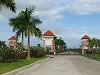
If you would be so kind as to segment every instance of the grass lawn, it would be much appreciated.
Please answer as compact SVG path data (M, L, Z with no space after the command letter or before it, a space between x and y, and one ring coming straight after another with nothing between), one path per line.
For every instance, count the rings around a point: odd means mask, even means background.
M95 60L100 61L100 54L85 54L84 56L90 59L94 59Z
M31 58L30 60L26 59L22 59L16 62L8 63L0 63L0 75L4 73L9 72L9 71L17 69L26 65L28 65L39 60L47 58L48 57L43 57L39 58Z

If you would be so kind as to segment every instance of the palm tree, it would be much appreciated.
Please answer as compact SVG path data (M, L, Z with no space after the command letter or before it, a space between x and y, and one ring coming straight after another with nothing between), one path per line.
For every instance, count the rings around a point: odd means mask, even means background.
M56 50L57 48L58 50L59 46L62 52L63 50L66 45L65 41L61 38L54 37L54 39L56 46Z
M99 41L95 38L92 39L93 45L94 48L92 48L96 50L94 51L97 52L97 41Z
M19 15L13 18L10 18L9 21L9 25L13 27L13 32L17 32L16 33L17 40L22 34L22 46L24 46L24 34L26 27L24 23L26 21L22 20L24 19L22 12L23 13L22 11L20 14L19 12Z
M100 48L100 39L98 39L97 43L99 50Z
M93 44L94 46L92 39L90 39L88 40L89 44L89 51L92 51L92 55L93 53Z
M34 10L35 9L30 9L26 8L25 12L24 12L26 23L27 28L25 32L25 35L28 39L28 47L30 47L30 36L36 35L34 36L36 37L41 37L41 31L38 27L37 29L37 25L42 23L42 21L38 18L32 15L32 14ZM28 49L28 59L30 59L30 49Z
M10 8L11 11L16 12L15 10L16 8L14 0L0 0L0 8L3 6L7 6L5 7Z
M25 11L21 11L17 17L13 18L10 19L10 26L13 26L13 30L16 31L17 35L18 34L19 37L21 33L23 35L27 38L28 38L28 48L30 47L30 36L36 35L34 36L37 37L41 37L41 31L37 26L37 25L42 23L42 21L38 18L36 17L32 14L35 8L26 8L26 10ZM30 49L28 49L28 54L28 59L30 59Z
M99 39L93 38L89 40L89 45L91 50L92 48L92 54L94 54L94 48L96 51L97 52L98 40Z
M96 44L95 42L96 48L96 54L98 51L99 46L100 48L100 39L96 39Z
M98 52L98 48L100 48L100 39L92 38L94 39L89 40L89 46L91 46L92 50L92 54L94 54L93 51L93 47L95 47L96 54Z

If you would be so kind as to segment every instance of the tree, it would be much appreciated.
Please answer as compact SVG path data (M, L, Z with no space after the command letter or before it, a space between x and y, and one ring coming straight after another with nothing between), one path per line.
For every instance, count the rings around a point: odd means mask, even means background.
M33 8L26 8L26 10L25 11L21 11L17 17L13 18L10 19L10 26L13 26L13 30L16 31L17 35L21 36L20 35L20 34L24 35L27 39L28 37L28 47L30 47L30 36L36 35L34 36L39 38L40 36L41 38L41 30L37 27L39 23L40 24L43 22L37 17L36 17L32 14L34 11L35 7ZM30 59L30 49L28 49L28 59Z
M93 54L93 46L94 45L92 39L90 39L88 41L89 42L89 51L92 51L92 54ZM92 49L92 50L91 50Z
M29 10L27 7L24 13L25 17L26 22L25 20L26 23L25 23L27 27L25 34L25 35L28 39L28 47L30 47L30 36L36 35L34 36L39 38L40 36L41 38L41 31L37 26L37 25L42 23L42 22L39 18L32 15L32 13L33 13L35 8L33 9L29 8ZM28 59L30 59L30 49L28 49Z
M95 39L96 41L95 45L96 47L96 54L98 51L99 46L100 48L100 39Z
M13 27L13 32L17 32L16 33L17 40L21 35L22 37L22 46L24 46L24 34L27 27L26 26L24 22L25 22L24 18L25 18L23 14L23 11L21 11L17 16L9 19L9 25Z
M0 39L0 47L3 48L7 47L7 44L6 46L5 41L1 41Z
M14 0L0 0L0 9L2 6L6 6L8 9L9 7L11 11L16 12L15 8L16 10L16 8Z
M93 38L89 40L89 48L90 50L88 51L92 51L92 54L94 54L93 51L94 53L94 48L97 54L97 49L100 44L100 43L99 39Z
M99 49L100 47L100 39L97 39L97 43Z
M59 49L60 47L61 51L63 51L66 46L66 44L62 38L60 38L54 37L56 48L57 49Z

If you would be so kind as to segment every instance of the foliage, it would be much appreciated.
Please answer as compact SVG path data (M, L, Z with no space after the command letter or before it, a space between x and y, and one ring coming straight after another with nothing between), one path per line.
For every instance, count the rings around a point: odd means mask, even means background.
M6 47L7 47L7 44L6 46L5 41L0 41L0 46L1 48Z
M36 35L34 36L37 37L41 37L41 30L37 27L39 23L40 25L42 22L39 18L34 16L32 13L34 12L35 8L36 7L32 8L26 8L26 10L25 11L21 11L16 17L12 18L9 19L10 23L8 24L13 27L13 31L16 32L16 36L18 37L22 35L22 44L23 42L23 36L25 36L28 40L28 47L30 47L30 36ZM30 51L28 48L28 58L30 58Z
M4 47L2 48L0 48L0 61L3 62L14 62L18 60L18 59L22 59L27 57L27 51L23 48L20 47L17 49Z
M18 47L17 52L17 58L19 59L23 59L27 58L27 50L26 49L22 47Z
M4 62L12 62L17 61L17 54L16 56L17 52L15 49L5 48L0 48L1 61Z
M62 50L66 48L66 44L64 40L61 38L54 37L55 43L55 47L57 51L58 52L64 51Z
M30 47L31 52L31 56L36 57L42 57L46 55L46 53L45 48L36 46L32 47Z
M93 46L100 47L100 39L92 38L94 39L90 39L89 42L90 47L94 48L92 47L95 47Z
M93 52L91 52L92 54L97 53L98 49L100 49L100 39L93 38L88 41L89 43L89 49L91 50L88 50Z
M21 34L25 36L26 37L35 35L36 37L40 37L41 35L41 31L38 27L37 29L37 25L42 23L42 21L37 17L36 17L32 14L34 11L35 7L33 8L26 8L26 10L25 11L21 11L16 17L12 18L9 19L10 23L9 21L9 25L13 27L13 31L16 32L16 36L18 36L18 38Z
M16 7L15 4L14 0L0 0L0 6L6 6L8 9L9 7L11 11L15 12ZM0 7L0 8L1 8L2 7Z
M90 59L94 59L95 60L100 61L100 54L91 54L93 55L89 54L85 54L84 56Z

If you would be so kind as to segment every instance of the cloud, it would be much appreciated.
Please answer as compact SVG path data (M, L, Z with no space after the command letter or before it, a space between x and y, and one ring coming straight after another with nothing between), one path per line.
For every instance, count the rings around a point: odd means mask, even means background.
M64 13L67 12L76 13L74 14L83 15L88 15L96 13L100 13L100 0L58 0L60 1L56 0L53 1L49 0L23 0L25 1L19 0L15 0L17 7L17 11L18 11L17 13L22 10L23 10L27 7L31 5L35 5L36 6L36 10L35 14L39 16L44 16L48 19L52 19L55 20L60 19L64 17ZM3 9L0 13L1 14L6 15L6 17L14 16L14 14L9 11L8 10L9 9ZM7 11L7 14L6 12Z
M85 28L85 25L82 25L82 27L75 27L75 28L68 26L65 25L60 23L59 21L65 17L65 13L68 12L73 13L79 15L89 15L97 13L100 13L100 0L23 0L25 1L19 0L15 0L16 2L17 8L17 12L16 14L11 12L12 11L8 11L8 9L5 9L7 8L1 10L0 13L0 24L4 25L8 25L8 20L10 17L14 17L16 15L22 10L23 10L27 7L33 5L37 6L36 7L35 12L34 14L38 16L42 19L43 22L44 23L39 26L43 32L48 31L46 30L50 30L54 32L58 37L62 37L67 43L70 46L74 45L73 44L73 42L78 43L77 46L80 42L80 39L83 34L86 33L90 34L91 37L92 35L92 34L98 37L99 33L94 34L90 32L87 26ZM5 31L7 31L11 32L11 31L9 26L9 29ZM34 43L39 43L35 41L34 41ZM1 31L3 32L2 28L0 30ZM2 26L5 28L6 28L6 26ZM35 40L34 38L32 41L32 43L34 39Z
M47 19L54 20L58 20L63 18L64 17L64 13L67 12L76 13L74 14L83 15L90 15L96 13L100 13L100 0L58 0L60 1L56 0L53 1L49 0L23 0L25 1L19 0L15 0L17 6L17 15L18 13L19 11L23 10L27 7L32 6L30 5L35 5L36 7L35 15L37 15L41 17L45 17ZM7 16L7 19L11 17L16 15L16 14L15 14L10 11L7 10L9 9L4 8L6 9L3 9L0 13L0 14L5 15L6 18Z
M58 4L60 3L56 0L54 1L48 0L30 0L29 2L31 6L32 4L36 6L36 9L35 14L39 16L44 16L48 19L52 19L55 20L63 18L63 15L65 14L63 14L65 10L65 8L61 7L63 6Z
M66 0L66 3L64 3L65 6L67 11L74 12L75 14L82 15L90 15L96 13L100 13L100 0Z

